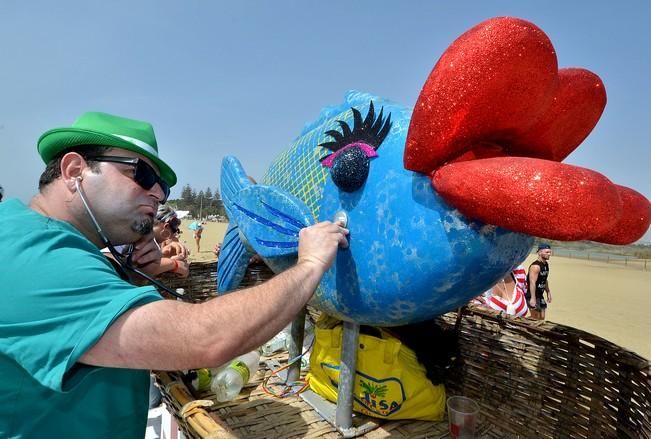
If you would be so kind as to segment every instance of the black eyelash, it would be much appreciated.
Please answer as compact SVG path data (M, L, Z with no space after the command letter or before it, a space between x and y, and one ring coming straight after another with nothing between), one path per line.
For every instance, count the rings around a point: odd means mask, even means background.
M334 152L352 143L358 142L362 142L371 146L377 150L386 137L392 126L390 112L385 121L383 117L383 106L377 118L375 118L375 113L373 101L370 101L369 110L363 121L360 111L355 108L351 108L354 116L354 124L352 130L346 122L339 120L337 121L343 131L331 130L324 133L335 140L318 145ZM329 156L319 159L322 161Z

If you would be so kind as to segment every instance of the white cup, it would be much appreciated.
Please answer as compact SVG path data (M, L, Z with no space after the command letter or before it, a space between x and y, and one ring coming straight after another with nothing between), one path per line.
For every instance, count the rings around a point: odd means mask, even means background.
M472 399L462 396L453 396L448 398L447 403L449 426L450 437L454 439L471 439L475 438L476 427L479 420L479 405Z

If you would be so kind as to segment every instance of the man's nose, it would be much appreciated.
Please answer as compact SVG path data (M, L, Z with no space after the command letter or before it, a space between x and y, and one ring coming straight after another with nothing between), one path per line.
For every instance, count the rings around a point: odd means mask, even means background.
M152 187L151 189L151 193L156 196L156 197L160 203L164 203L166 201L165 197L165 193L164 191L159 183L155 183Z

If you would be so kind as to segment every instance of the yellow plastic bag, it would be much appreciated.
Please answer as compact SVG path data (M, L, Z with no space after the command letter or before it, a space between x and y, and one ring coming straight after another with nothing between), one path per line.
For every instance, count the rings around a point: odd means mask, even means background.
M418 363L415 353L395 338L381 330L382 338L364 334L360 334L359 338L354 393L353 411L388 420L411 419L438 421L443 419L445 410L446 393L443 385L434 385L426 378L424 367ZM330 329L321 325L315 326L315 342L310 359L310 367L309 382L311 390L332 402L336 402L340 363L342 332L342 325L340 324Z

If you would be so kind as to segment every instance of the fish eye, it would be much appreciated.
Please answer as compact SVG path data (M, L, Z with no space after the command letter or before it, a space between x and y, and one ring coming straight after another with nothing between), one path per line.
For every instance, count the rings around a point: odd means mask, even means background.
M324 133L335 140L318 145L332 151L332 153L320 159L322 165L330 169L332 178L337 187L346 192L353 192L361 188L368 176L371 158L378 156L377 150L388 134L391 127L391 114L384 118L382 108L377 118L375 117L374 104L370 101L368 113L363 121L360 111L355 108L351 108L354 118L353 130L345 121L339 120L337 121L341 128L341 132L336 130L330 130Z
M346 192L353 192L359 189L364 183L368 177L370 157L359 148L355 146L344 150L338 153L333 162L331 170L331 176L335 184L342 190Z

